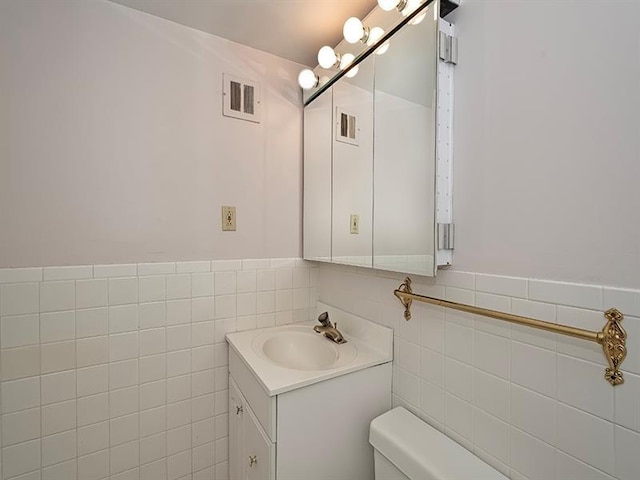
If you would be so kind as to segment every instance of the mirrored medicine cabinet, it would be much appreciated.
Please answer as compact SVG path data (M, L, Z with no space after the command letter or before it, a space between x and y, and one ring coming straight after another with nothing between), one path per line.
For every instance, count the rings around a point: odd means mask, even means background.
M397 21L377 43L357 56L350 70L342 71L307 93L304 111L304 198L303 251L304 259L429 276L434 276L439 265L451 265L452 255L451 166L451 128L453 97L453 69L456 59L452 25L440 17L440 0L433 0L422 5L410 15ZM374 10L363 22L379 19L381 12ZM451 3L442 6L448 10Z

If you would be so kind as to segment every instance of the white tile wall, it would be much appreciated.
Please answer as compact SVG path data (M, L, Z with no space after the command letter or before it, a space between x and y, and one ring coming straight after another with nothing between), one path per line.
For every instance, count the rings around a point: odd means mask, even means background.
M224 338L226 332L309 319L317 297L317 267L299 259L250 259L246 260L6 269L0 269L1 439L0 480L214 480L225 480L228 471L227 348Z
M320 300L393 328L395 332L394 380L393 384L394 404L404 406L475 453L514 480L640 480L640 291L452 271L440 271L435 279L413 277L414 292L599 331L604 324L603 310L617 306L625 315L628 355L623 367L625 384L613 388L603 378L606 361L597 344L414 302L412 309L413 319L407 323L402 317L403 308L391 292L403 281L404 275L340 266L322 265L319 270Z

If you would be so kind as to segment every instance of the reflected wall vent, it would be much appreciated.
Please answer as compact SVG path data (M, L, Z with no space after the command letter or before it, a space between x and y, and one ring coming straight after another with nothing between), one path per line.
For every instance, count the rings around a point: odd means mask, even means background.
M357 116L344 110L340 107L336 107L335 118L336 123L335 140L357 146L359 145L359 127L357 124Z
M250 121L256 123L260 123L260 83L253 81L244 79L227 74L223 74L223 115L229 117Z

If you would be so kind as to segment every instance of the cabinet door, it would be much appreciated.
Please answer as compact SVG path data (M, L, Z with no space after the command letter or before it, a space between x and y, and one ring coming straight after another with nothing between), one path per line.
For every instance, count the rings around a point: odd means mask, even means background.
M275 447L266 436L259 425L258 421L249 408L247 408L244 413L243 426L244 424L244 457L241 459L245 466L245 480L274 480L275 476Z
M231 377L229 379L229 470L230 480L243 480L244 461L242 457L244 444L243 438L244 432L243 425L243 421L246 405L242 396L237 386Z

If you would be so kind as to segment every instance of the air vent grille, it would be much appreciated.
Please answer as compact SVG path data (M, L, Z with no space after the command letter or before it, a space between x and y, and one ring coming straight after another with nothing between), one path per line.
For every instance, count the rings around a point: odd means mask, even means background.
M357 125L357 116L344 110L340 107L336 107L336 141L358 146L359 142L359 131Z
M258 82L239 78L227 74L223 74L223 115L229 117L250 121L256 123L260 123L260 86Z

